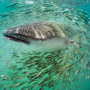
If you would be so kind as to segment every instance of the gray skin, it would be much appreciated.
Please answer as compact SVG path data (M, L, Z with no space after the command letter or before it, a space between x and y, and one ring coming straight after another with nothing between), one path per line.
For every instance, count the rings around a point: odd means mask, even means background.
M43 48L42 49L46 47L46 50L41 50L46 52L51 51L55 51L60 49L72 43L74 43L74 41L69 39L71 39L71 38L77 34L76 30L75 30L71 27L67 25L52 21L40 21L42 22L37 22L24 25L18 26L8 29L3 32L3 36L7 38L5 39L8 39L16 42L20 42L25 44L28 45L33 44L31 43L38 44L36 45L41 47L39 48ZM29 45L28 49L30 47ZM60 44L61 46L58 45ZM51 46L51 45L52 45L52 49ZM31 50L34 51L36 50ZM38 43L39 41L39 45ZM53 43L55 42L55 44ZM51 44L53 44L55 45L53 45ZM38 49L37 51L39 51Z

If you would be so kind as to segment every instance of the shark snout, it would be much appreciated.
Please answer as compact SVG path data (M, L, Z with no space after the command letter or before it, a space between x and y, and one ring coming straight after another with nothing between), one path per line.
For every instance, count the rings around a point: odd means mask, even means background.
M12 30L14 29L9 29L5 30L2 32L3 36L7 36L6 35L10 36L18 34L18 30L16 29Z

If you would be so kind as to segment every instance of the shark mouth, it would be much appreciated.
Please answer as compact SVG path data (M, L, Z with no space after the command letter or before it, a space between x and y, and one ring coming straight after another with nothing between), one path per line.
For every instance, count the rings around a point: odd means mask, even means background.
M28 44L30 44L30 42L24 39L18 38L13 36L5 35L4 34L4 38L10 40L17 42Z

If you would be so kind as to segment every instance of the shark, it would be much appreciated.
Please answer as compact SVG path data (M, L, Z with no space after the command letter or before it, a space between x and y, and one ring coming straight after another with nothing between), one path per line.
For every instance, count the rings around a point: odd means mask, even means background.
M77 31L79 30L74 29L74 28L67 24L62 23L53 21L41 21L37 22L29 23L27 24L13 27L3 31L2 33L4 38L10 41L11 44L13 42L14 45L20 48L31 51L42 52L51 52L59 50L69 45L74 43L75 41L74 39L76 38L78 34Z

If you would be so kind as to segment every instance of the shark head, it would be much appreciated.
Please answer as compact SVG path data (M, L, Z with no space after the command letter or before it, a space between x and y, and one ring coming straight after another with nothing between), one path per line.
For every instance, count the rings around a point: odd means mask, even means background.
M4 31L3 32L4 39L5 38L9 40L15 41L21 43L19 42L26 44L30 44L30 40L29 42L30 38L31 38L33 37L29 36L29 32L28 31L25 27L19 26L17 27L11 28Z

